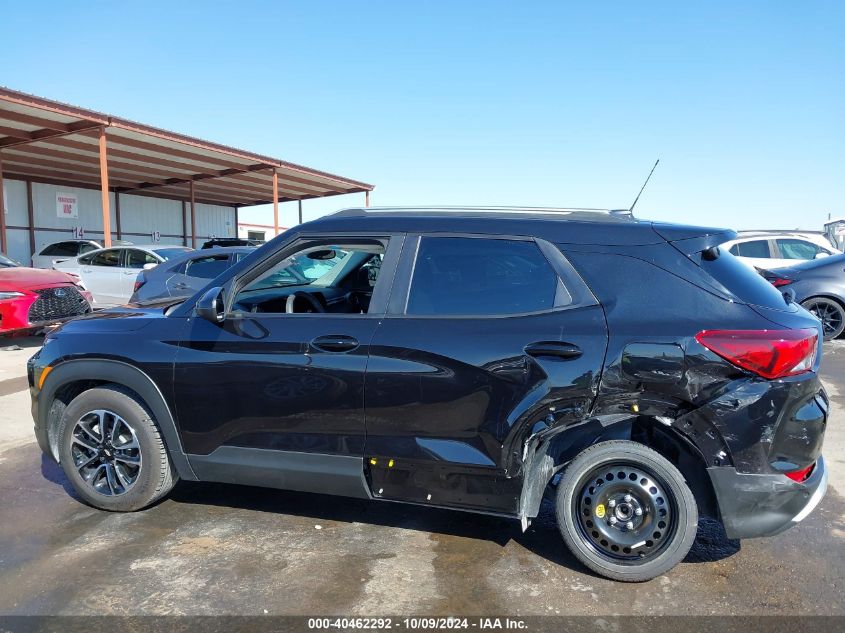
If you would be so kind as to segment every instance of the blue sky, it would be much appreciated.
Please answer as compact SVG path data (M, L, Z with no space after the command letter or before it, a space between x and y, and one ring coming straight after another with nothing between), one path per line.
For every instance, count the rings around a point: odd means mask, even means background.
M742 228L820 228L828 213L845 216L845 2L489 2L313 1L295 2L171 2L3 3L0 84L375 183L372 204L478 204L628 207L656 157L662 160L636 211L640 217ZM346 206L363 204L363 194L304 203L306 219ZM243 210L242 219L267 222L273 216L268 209ZM294 222L295 205L282 205L282 223Z

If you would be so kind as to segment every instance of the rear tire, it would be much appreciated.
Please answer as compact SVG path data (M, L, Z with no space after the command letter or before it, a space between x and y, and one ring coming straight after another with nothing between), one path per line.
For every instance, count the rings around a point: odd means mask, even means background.
M824 340L832 340L841 336L845 328L845 308L835 300L822 297L813 297L804 301L801 305L809 311L822 322Z
M168 493L179 479L171 463L159 430L149 411L133 393L117 385L106 385L87 390L75 398L64 410L58 429L58 451L60 463L72 486L83 501L90 505L103 510L128 512L142 509L154 503Z
M556 510L559 528L566 544L579 561L601 576L625 582L639 582L652 579L669 571L685 558L696 537L698 514L696 502L682 475L673 464L652 449L632 441L613 440L599 443L584 450L567 466L558 485Z

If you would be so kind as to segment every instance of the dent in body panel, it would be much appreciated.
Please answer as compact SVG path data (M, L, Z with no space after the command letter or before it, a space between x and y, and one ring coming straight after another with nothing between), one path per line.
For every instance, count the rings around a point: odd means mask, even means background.
M589 412L598 386L606 333L601 309L594 306L515 318L487 319L386 319L374 338L367 373L366 399L367 415L367 455L378 462L367 466L375 497L416 499L425 490L428 502L455 506L470 503L489 503L492 511L516 514L520 489L524 443L534 425L555 408L559 420L580 420ZM528 356L524 347L538 340L566 341L582 349L582 356L567 360ZM431 442L449 441L449 450L430 451ZM428 336L427 328L438 327L437 336ZM396 459L392 469L383 468L390 458Z

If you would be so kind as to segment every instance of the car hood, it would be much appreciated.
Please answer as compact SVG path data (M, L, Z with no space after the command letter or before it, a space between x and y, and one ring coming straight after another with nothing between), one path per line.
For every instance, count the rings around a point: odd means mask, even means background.
M167 305L159 303L145 306L135 305L120 306L101 310L78 317L66 323L60 327L60 332L75 333L89 332L87 333L122 332L139 330L148 325L154 320L164 318Z
M13 268L0 268L0 287L5 290L17 290L42 287L46 286L74 284L74 279L65 273L54 270L49 270L21 267Z

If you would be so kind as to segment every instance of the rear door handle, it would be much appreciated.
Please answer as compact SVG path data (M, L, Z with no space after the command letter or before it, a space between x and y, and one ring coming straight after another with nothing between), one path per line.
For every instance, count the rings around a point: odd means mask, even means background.
M311 347L322 351L336 353L348 352L356 349L359 345L358 340L351 336L339 335L327 335L315 338L310 344Z
M181 282L173 284L173 288L181 290L185 290L190 289L190 288L191 287L184 283Z
M574 344L562 342L552 342L537 342L529 344L525 348L525 353L535 358L544 357L553 357L565 360L578 358L583 354L582 350Z

